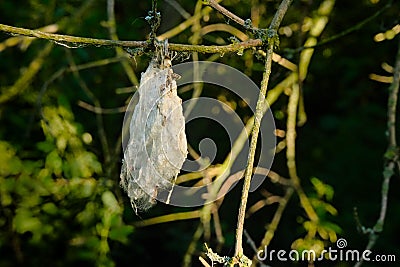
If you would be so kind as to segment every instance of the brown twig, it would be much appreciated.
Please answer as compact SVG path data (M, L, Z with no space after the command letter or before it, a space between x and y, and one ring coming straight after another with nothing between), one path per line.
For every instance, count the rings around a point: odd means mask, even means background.
M127 107L125 106L114 108L105 108L94 106L90 104L80 100L77 103L77 105L87 110L97 114L114 114L121 113L125 112Z
M205 4L210 6L228 18L234 21L240 25L246 28L250 28L251 26L252 25L248 23L250 22L251 23L251 20L247 20L246 21L242 19L222 6L214 0L208 0L204 1Z
M273 238L282 216L287 204L294 192L294 190L292 187L288 187L284 196L284 197L280 199L278 208L277 209L274 214L274 216L272 220L268 225L268 229L265 234L263 240L262 240L260 245L256 252L256 254L259 250L263 250L265 246L268 246ZM256 266L254 262L258 261L257 254L253 257L253 262L252 266Z

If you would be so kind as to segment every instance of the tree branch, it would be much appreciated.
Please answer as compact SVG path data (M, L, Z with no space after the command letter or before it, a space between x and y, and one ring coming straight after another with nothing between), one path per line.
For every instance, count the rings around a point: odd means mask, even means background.
M246 28L246 29L250 29L251 27L251 20L249 19L245 21L239 17L222 6L214 0L206 0L205 3L205 4L210 6L225 16L234 21L240 25Z
M201 45L197 45L175 44L171 43L170 42L169 47L170 50L179 51L207 53L217 53L236 52L241 50L242 49L246 49L254 47L257 47L262 45L262 40L260 39L251 39L246 41L238 43L227 45L218 46L214 45L209 46Z
M263 111L265 103L264 101L268 85L271 70L273 51L276 44L275 41L277 37L277 30L292 1L293 0L283 0L280 5L276 13L268 30L269 40L266 55L265 69L256 108L254 124L252 131L250 146L243 187L240 206L239 209L236 233L235 257L240 258L243 254L243 250L242 243L245 214L248 196L251 181L255 152L256 152L257 140L260 128L261 120L263 116Z
M387 117L388 117L387 127L388 137L388 147L384 156L385 160L383 172L383 179L381 191L381 208L379 217L373 228L364 229L364 227L362 227L363 232L369 234L369 239L365 250L371 250L378 238L378 234L382 232L387 210L389 186L391 177L394 175L396 165L399 166L399 155L396 138L396 117L397 103L400 81L400 41L398 45L399 45L396 58L393 79L393 81L389 88L388 105ZM354 266L358 267L362 265L363 259Z
M133 47L145 47L149 44L145 41L121 41L115 40L99 39L82 37L68 36L70 35L53 34L40 31L10 26L8 25L0 24L0 31L8 33L21 35L30 37L34 37L42 39L46 39L57 43L63 45L67 45L71 44L72 48L76 48L80 46L110 46Z
M93 46L100 47L104 46L109 47L138 48L146 48L151 44L147 41L126 41L102 39L90 38L48 33L40 31L10 26L8 25L0 24L0 31L2 31L11 34L15 34L30 37L34 37L49 40L54 42L57 44L65 46L69 48L79 48L87 46ZM263 41L260 39L251 39L246 41L228 45L219 46L213 45L209 46L203 45L195 45L179 44L169 43L169 50L175 51L186 52L215 53L223 53L236 52L245 49L261 46Z

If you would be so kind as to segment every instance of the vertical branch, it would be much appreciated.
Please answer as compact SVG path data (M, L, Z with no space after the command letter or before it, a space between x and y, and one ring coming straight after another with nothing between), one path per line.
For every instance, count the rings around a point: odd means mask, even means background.
M387 123L389 138L388 136L389 148L387 149L397 149L396 132L396 126L395 128L396 120L396 114L398 94L399 89L400 77L400 41L399 45L396 58L394 72L393 81L389 88L388 107L388 114L387 112L388 120L388 125Z
M192 262L192 257L196 249L196 246L198 241L203 233L204 230L202 225L200 222L194 234L185 254L183 258L182 267L187 267L191 266Z
M381 191L381 208L379 217L372 229L364 229L364 232L369 233L369 240L365 250L371 250L375 244L379 234L383 229L385 219L387 210L389 186L391 177L394 175L396 165L399 166L399 158L396 137L396 116L397 104L400 80L400 41L395 62L395 66L393 74L393 81L389 88L387 117L388 147L384 156L385 160L383 171L383 179ZM362 258L358 263L353 266L357 267L362 266L363 260Z
M191 44L199 44L201 37L200 33L201 29L201 20L202 16L195 16L201 13L203 5L201 0L198 0L196 4L193 16L198 18L193 22L193 25L191 29L193 34L190 38ZM208 241L211 236L211 228L210 224L211 218L211 207L215 204L211 203L204 206L206 207L202 209L201 220L204 237L204 239ZM203 83L194 83L194 87L190 102L187 106L184 112L185 119L189 115L197 103L197 99L201 94L203 90ZM199 59L198 52L194 51L196 52L192 52L192 57L194 65L193 79L196 81L200 80L200 72L198 63ZM208 181L204 183L211 183ZM207 179L204 176L203 179Z
M254 165L254 158L257 144L257 140L260 128L261 120L263 116L264 102L265 97L271 72L272 59L274 47L276 46L277 37L277 31L282 20L290 5L293 0L283 0L280 5L274 17L268 30L268 41L266 55L265 70L263 75L263 79L261 83L261 89L257 103L254 124L252 131L249 154L245 173L244 182L238 215L238 219L236 233L235 256L239 257L244 254L242 244L244 221L248 195L251 181L253 165Z
M151 31L150 33L149 40L153 46L156 39L156 32L158 28L160 25L161 19L161 15L157 10L157 0L152 0L152 11L149 11L148 14L150 15L145 18L147 20L151 27Z
M297 171L295 157L295 148L296 130L296 126L297 110L299 101L300 91L299 85L297 83L292 86L292 91L289 98L288 108L287 129L286 139L287 149L286 151L287 165L289 171L289 175L295 189L298 195L302 206L306 212L309 218L313 221L317 221L318 217L313 208L309 200L303 190L300 184L300 180L297 174Z
M201 37L200 33L201 29L201 25L200 21L202 17L203 16L198 16L196 15L201 14L202 8L202 1L198 1L195 7L194 15L197 19L193 22L192 30L193 34L190 38L192 44L196 45L199 44ZM185 110L184 115L186 118L190 114L197 102L197 98L201 95L203 88L203 84L201 83L195 83L193 92L191 98L193 101L190 102ZM192 52L192 56L194 65L194 80L199 80L199 73L200 73L197 61L199 61L198 53L199 52L196 51Z
M299 197L301 205L304 209L308 217L313 221L317 221L318 217L307 196L301 186L300 179L297 174L296 161L295 154L296 156L296 142L295 144L296 136L296 122L303 123L305 118L302 114L302 107L299 83L303 82L307 75L309 64L314 51L313 49L303 51L300 55L300 58L298 72L298 83L293 84L291 93L289 99L288 107L287 130L286 138L287 150L286 149L287 166L289 171L289 175L295 189ZM320 36L328 21L328 16L332 11L335 1L333 0L325 0L318 9L317 15L313 20L313 26L310 31L310 35L307 39L305 43L306 46L311 46L317 44L317 37ZM298 119L298 114L300 118Z

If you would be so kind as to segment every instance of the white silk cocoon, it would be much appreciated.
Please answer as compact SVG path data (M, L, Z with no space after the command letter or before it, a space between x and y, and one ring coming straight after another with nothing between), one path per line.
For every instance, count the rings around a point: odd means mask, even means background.
M142 75L138 91L139 95L139 100L133 111L129 129L130 135L127 147L124 152L124 160L121 172L121 185L128 195L135 212L148 210L155 203L158 193L164 190L172 190L173 183L187 156L187 144L185 132L185 122L182 109L182 101L177 94L177 86L174 77L177 76L168 65L162 68L154 59Z

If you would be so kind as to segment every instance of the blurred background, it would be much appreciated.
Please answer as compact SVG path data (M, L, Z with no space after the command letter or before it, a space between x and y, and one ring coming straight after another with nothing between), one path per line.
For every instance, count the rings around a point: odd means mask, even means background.
M183 221L179 214L200 210L158 204L147 212L136 216L119 184L119 174L123 156L121 150L121 134L124 110L150 60L150 55L137 50L125 50L109 47L92 47L69 43L58 44L50 41L23 37L0 32L0 266L70 266L78 263L87 266L202 266L197 258L205 253L204 241L221 255L233 256L237 215L242 183L232 190L218 207L218 216L208 220L197 215ZM317 19L323 17L326 24L317 41L327 40L346 30L354 28L353 32L316 47L308 65L306 78L299 84L301 89L296 146L297 170L306 196L317 199L321 190L325 192L324 205L315 209L326 227L311 243L332 247L337 237L344 237L352 249L364 249L369 237L357 230L359 223L367 227L374 226L380 211L382 174L387 141L385 134L388 90L399 40L400 7L398 1L372 0L350 1L338 0L326 14L321 13L322 7L334 1L304 0L293 2L280 27L280 45L276 52L295 65L299 65L301 48L308 39ZM39 29L46 32L104 39L146 40L151 30L145 18L151 9L151 1L36 0L24 1L0 1L0 23L30 29ZM162 18L157 34L169 38L169 43L220 45L232 43L232 37L240 40L247 31L214 10L195 1L183 0L167 0L157 2ZM308 229L303 225L307 218L295 193L286 206L269 248L276 249L304 248ZM223 63L240 70L260 86L265 63L250 49L240 53L211 54L181 53L174 64L194 60L205 60ZM390 185L387 215L383 231L374 248L374 253L395 254L399 259L400 213L399 177L397 171ZM267 28L280 2L271 0L223 0L221 4L244 19L251 18L254 27ZM212 138L218 146L217 156L211 164L215 166L222 163L230 150L225 141L226 133L211 122L199 120L187 125L188 142L198 154L198 144L205 137ZM277 137L278 148L272 170L284 177L290 177L286 166L285 139L289 90L285 89L271 106L277 129L282 131ZM252 241L259 245L277 209L277 203L262 202L263 206L249 213L244 225ZM245 123L252 115L247 107L225 89L204 85L199 93L228 103ZM281 196L286 192L279 185L266 181L258 190L250 194L248 207L259 207L254 205L272 195ZM272 89L291 73L290 65L273 62L270 84ZM182 100L191 99L194 89L177 88ZM324 266L352 266L354 262L326 262ZM244 237L244 253L252 258L254 252ZM288 263L273 262L271 266L288 266ZM157 216L169 215L164 221ZM206 225L210 226L210 232L203 230ZM303 261L293 266L306 266ZM363 266L379 266L370 263Z

